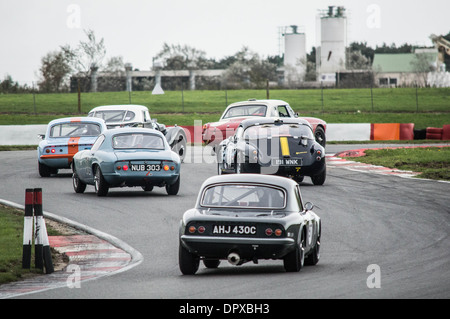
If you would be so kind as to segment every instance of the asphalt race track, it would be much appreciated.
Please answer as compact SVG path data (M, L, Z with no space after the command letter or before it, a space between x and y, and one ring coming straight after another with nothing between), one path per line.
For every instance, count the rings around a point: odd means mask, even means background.
M142 254L144 259L141 264L125 272L83 283L79 289L60 288L23 296L22 298L43 298L47 299L70 298L172 298L176 299L241 298L301 299L306 298L450 298L450 183L446 183L357 172L329 165L325 186L313 186L309 178L300 184L304 201L310 201L320 207L313 210L322 218L321 260L317 266L307 266L298 273L285 273L282 261L261 261L257 266L250 262L236 268L223 261L218 269L210 270L201 265L196 276L182 276L178 268L178 227L180 218L186 209L193 206L199 189L205 178L216 174L216 166L207 155L203 155L200 147L188 156L182 167L181 188L178 196L169 197L164 188L156 188L148 194L139 188L112 189L106 198L97 197L92 186L88 186L85 194L77 194L73 191L70 170L56 177L42 178L38 176L36 151L0 152L0 198L20 204L24 202L25 188L43 188L43 207L45 211L68 218L119 238ZM369 288L367 282L372 273L370 264L380 269L379 288ZM327 154L360 147L331 145L327 147Z

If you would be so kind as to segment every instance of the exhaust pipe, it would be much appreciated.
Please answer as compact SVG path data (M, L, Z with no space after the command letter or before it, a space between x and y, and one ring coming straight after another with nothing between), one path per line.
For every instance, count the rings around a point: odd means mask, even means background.
M228 262L233 265L238 265L240 261L240 257L238 253L233 252L229 254L227 258Z

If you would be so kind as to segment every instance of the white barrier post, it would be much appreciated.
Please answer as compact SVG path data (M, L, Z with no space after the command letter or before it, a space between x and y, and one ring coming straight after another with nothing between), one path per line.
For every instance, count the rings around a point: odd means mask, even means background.
M35 230L36 228L35 241L35 267L43 270L45 264L45 268L47 275L54 271L51 254L48 237L47 231L43 214L42 201L42 188L34 188L34 210L36 219Z
M26 189L25 198L25 214L24 219L23 242L23 246L22 269L30 269L31 265L31 255L33 236L33 195L34 197L33 189Z

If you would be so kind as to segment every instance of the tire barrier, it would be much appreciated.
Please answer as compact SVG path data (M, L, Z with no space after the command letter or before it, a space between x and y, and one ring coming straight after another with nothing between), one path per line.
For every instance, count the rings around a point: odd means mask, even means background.
M442 140L443 130L443 128L429 127L426 130L426 139L429 139Z
M400 140L414 140L414 123L401 123L400 126Z
M435 139L450 140L450 125L446 125L442 128L429 128L425 130L418 130L414 129L414 123L328 123L326 133L327 141L357 141L380 140L400 140ZM0 145L37 145L39 142L37 135L45 132L46 125L0 125ZM187 139L187 143L202 143L202 126L182 126L186 134Z
M442 140L450 140L450 124L448 125L444 125L443 127L443 131Z
M22 268L29 269L31 265L31 248L33 237L34 235L35 261L35 269L45 270L46 275L54 272L54 270L49 241L45 222L43 214L42 201L42 188L36 188L34 189L26 189L25 204L24 230L23 249ZM34 213L34 233L33 230L33 211Z

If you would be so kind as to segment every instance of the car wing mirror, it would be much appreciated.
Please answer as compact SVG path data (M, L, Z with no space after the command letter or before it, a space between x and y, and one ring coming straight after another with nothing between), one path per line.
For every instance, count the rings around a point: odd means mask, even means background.
M39 134L37 135L40 140L44 140L45 138L45 134Z
M314 208L314 204L310 202L306 202L304 206L305 210L308 211L312 210Z

